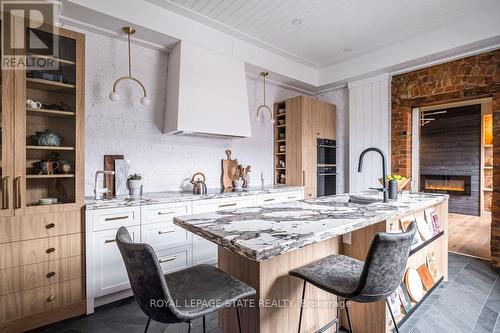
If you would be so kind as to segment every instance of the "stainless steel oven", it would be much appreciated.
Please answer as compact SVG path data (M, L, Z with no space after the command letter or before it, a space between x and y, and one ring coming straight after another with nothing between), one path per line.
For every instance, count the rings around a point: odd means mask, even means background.
M317 139L317 166L336 166L336 141L328 139Z
M332 195L336 194L336 166L329 167L317 166L317 197Z

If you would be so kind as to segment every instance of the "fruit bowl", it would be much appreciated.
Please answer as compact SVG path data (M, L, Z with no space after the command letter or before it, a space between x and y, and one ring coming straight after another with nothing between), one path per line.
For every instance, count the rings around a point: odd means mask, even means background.
M398 192L402 191L405 186L411 181L411 177L405 178L407 177L403 177L396 175L389 175L391 176L387 176L387 187L388 185L389 180L395 179L397 182L397 186ZM383 179L381 178L379 178L379 182L383 185Z

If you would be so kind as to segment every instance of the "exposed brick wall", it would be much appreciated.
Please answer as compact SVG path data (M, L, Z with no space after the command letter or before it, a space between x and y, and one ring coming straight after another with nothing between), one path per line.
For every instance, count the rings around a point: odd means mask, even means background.
M392 123L392 135L391 139L392 147L392 172L407 176L411 176L411 108L461 101L486 97L493 97L494 156L492 212L492 225L491 242L492 264L495 268L500 268L500 48L493 51L426 68L394 76L391 83Z

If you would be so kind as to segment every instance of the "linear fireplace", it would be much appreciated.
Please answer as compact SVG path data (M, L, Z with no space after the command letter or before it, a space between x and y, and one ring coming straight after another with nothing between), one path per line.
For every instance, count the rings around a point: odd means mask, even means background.
M428 175L422 174L420 182L420 190L424 192L437 193L443 193L451 195L471 196L471 176L463 175Z

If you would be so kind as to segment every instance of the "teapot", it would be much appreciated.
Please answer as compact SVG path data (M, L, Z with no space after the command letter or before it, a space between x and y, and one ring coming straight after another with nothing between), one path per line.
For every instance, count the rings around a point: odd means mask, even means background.
M50 130L46 130L44 131L36 132L36 134L31 136L33 143L39 146L61 146L62 140L63 142L63 137L56 133Z
M207 193L207 187L205 183L206 178L203 173L199 172L198 172L193 175L191 180L190 183L193 184L193 194L198 195L203 195Z

